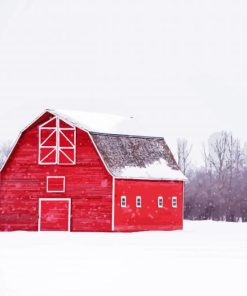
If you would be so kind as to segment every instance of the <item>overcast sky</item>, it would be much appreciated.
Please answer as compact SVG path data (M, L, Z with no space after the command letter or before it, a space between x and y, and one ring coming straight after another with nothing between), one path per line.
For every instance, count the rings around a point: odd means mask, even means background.
M247 0L188 0L184 1L174 0L125 0L121 1L97 0L0 0L0 140L13 139L23 127L46 108L78 109L90 111L114 113L138 117L146 127L147 133L164 136L170 146L174 149L177 137L184 137L194 144L193 157L195 162L200 162L201 145L211 133L225 129L231 131L244 142L247 142L246 121L247 107Z

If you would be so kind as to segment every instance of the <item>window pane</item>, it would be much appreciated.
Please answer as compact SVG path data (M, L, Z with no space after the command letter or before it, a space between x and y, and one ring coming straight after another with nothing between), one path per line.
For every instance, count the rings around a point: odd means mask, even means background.
M177 197L173 197L172 200L172 207L175 208L177 207Z
M158 197L158 207L161 207L159 208L163 207L163 197Z
M126 207L126 196L121 196L121 207Z
M40 144L43 146L56 146L56 130L54 129L41 129L40 132Z
M56 162L56 148L40 148L40 163L45 164L49 163L50 164L55 164Z
M142 197L138 196L136 198L136 207L141 207L141 198Z
M72 149L62 149L62 147L59 151L59 164L73 164L75 160L74 159L74 151L73 147Z

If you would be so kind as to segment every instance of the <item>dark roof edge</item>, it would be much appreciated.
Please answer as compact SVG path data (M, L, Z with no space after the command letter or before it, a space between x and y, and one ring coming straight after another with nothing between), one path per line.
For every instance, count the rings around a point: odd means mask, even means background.
M92 131L88 131L91 135L95 135L110 136L120 137L122 136L132 138L136 138L153 139L160 139L164 140L164 137L159 136L155 137L157 136L150 136L134 135L124 134L110 133L96 132Z

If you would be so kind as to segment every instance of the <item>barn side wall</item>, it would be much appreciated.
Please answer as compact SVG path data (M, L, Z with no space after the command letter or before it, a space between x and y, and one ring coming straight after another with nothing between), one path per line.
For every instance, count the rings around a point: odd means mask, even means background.
M71 231L111 231L112 207L112 178L105 168L90 138L87 133L79 129L76 130L77 147L76 156L76 165L38 165L38 124L34 125L24 132L17 144L13 152L1 173L0 186L0 231L27 230L34 231L38 231L38 204L39 198L71 198ZM64 193L46 193L46 184L47 176L65 176L66 180L66 189ZM48 118L43 118L44 122Z
M183 182L177 181L159 181L137 180L115 180L115 220L114 218L115 231L133 231L156 230L179 230L183 228ZM142 207L137 209L136 205L136 196L142 196ZM122 195L127 197L127 204L126 208L121 208L121 197ZM162 196L164 204L163 208L158 208L158 196ZM177 197L177 208L172 208L172 198L173 196Z

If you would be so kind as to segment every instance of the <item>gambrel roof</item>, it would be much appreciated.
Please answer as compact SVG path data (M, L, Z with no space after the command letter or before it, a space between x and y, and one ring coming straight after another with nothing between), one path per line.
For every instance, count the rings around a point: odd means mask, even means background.
M170 150L165 141L162 137L155 137L135 135L137 130L132 118L113 115L84 112L61 110L52 110L48 109L42 114L49 113L87 132L90 136L104 164L111 175L116 178L131 179L170 180L181 180L185 182L186 178L181 172Z
M92 133L92 137L97 147L107 166L114 176L121 178L131 178L154 179L184 180L184 176L181 172L169 148L163 138L135 136L119 135Z

